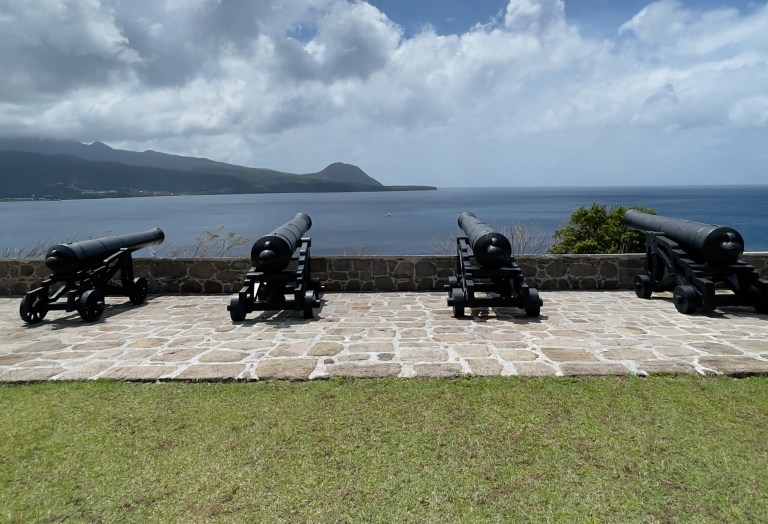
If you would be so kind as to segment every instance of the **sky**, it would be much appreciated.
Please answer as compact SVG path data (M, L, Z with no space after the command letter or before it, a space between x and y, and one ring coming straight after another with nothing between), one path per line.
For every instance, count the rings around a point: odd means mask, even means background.
M768 3L761 0L368 0L0 0L0 136L61 138L104 142L113 147L142 151L146 149L293 172L315 172L336 161L354 164L385 184L427 184L446 187L768 184Z

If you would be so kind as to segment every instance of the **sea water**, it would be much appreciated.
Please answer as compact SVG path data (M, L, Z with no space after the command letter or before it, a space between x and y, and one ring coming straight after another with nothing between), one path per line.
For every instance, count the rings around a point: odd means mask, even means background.
M457 218L461 212L470 211L495 228L507 231L520 226L535 235L533 245L545 244L554 231L565 224L575 209L597 203L612 205L642 205L654 208L662 215L734 227L744 236L747 251L768 251L768 186L713 186L705 187L525 188L448 188L435 191L352 193L215 195L50 201L0 202L0 253L25 251L37 246L104 235L130 233L160 227L166 233L166 242L156 254L191 254L192 246L211 234L219 236L209 241L209 256L222 249L221 239L230 233L245 240L244 244L227 255L246 254L254 241L300 212L308 213L312 220L312 253L316 255L364 254L377 255L435 254L452 250L450 238L458 233Z

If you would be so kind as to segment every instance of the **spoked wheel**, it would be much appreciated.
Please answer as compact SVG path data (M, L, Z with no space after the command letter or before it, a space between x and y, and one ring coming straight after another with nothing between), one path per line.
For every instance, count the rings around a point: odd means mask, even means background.
M232 321L243 321L246 316L246 309L244 304L240 300L239 295L235 295L230 298L230 303L227 308L229 310Z
M312 290L307 290L304 296L303 313L303 317L306 319L315 318L316 311L319 311L319 306L316 291Z
M465 316L464 312L466 304L465 294L462 288L452 288L450 292L449 303L453 309L453 314L455 318L462 318Z
M681 286L677 286L673 292L673 301L677 310L681 313L686 314L691 314L695 312L699 305L698 295L692 286L685 285Z
M634 280L634 287L637 297L645 299L650 299L652 294L652 288L653 286L651 278L647 275L638 275Z
M529 288L528 300L524 305L526 317L536 317L540 316L541 299L539 297L537 289Z
M47 301L39 292L31 295L27 294L23 297L19 308L21 319L30 324L40 323L46 315L48 310Z
M148 284L146 280L142 277L138 277L133 280L132 288L129 295L130 300L134 305L138 305L144 302L148 295Z
M103 313L105 306L104 297L100 290L93 289L85 291L78 300L77 309L83 321L92 322L98 319Z

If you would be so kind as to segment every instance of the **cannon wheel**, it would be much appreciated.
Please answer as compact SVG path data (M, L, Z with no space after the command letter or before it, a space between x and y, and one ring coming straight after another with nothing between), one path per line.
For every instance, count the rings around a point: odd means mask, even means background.
M678 286L673 290L673 301L677 310L681 313L686 314L691 314L695 312L699 305L699 298L694 287L686 285Z
M648 276L654 280L661 280L664 276L666 269L664 262L660 255L656 253L651 253L647 255L645 263L645 268Z
M308 319L315 318L315 312L317 308L313 307L318 296L316 291L311 289L306 291L304 296L303 313L303 318Z
M322 298L324 294L324 289L323 285L321 281L314 278L310 280L310 289L312 289L316 294L318 299Z
M84 292L78 300L77 309L83 321L92 322L96 320L102 315L105 305L104 297L100 290L90 289Z
M144 302L148 295L148 284L146 280L142 277L138 277L133 280L132 288L129 295L130 300L134 305L138 305Z
M229 306L228 307L232 321L244 321L247 313L244 304L241 303L239 295L235 295L231 297Z
M638 298L646 299L650 299L652 294L653 283L651 278L647 275L637 275L634 280L634 287L636 294Z
M768 314L768 288L766 288L761 291L753 288L756 293L758 297L754 306L756 312L763 314Z
M46 315L48 310L47 305L47 301L43 299L40 293L36 293L32 295L27 294L23 297L19 308L21 319L28 323L33 324L41 322Z
M255 296L258 301L266 301L269 297L271 293L272 285L265 283L260 283L255 285Z
M538 293L537 289L529 288L529 292L528 299L524 306L525 310L526 317L536 317L540 316L540 312L541 302Z
M466 305L466 301L465 296L463 289L459 288L451 288L451 297L453 308L453 313L455 318L462 318L465 316L464 311Z

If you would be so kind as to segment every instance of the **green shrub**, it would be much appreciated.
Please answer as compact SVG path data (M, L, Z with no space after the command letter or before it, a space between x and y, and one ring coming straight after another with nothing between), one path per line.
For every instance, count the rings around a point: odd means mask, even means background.
M605 204L595 203L589 208L582 206L571 214L569 222L554 233L554 243L550 249L552 254L567 254L622 253L645 252L643 232L629 230L622 222L623 215L629 209L636 209L643 212L656 214L656 210L642 206L629 206L617 205L608 210Z

